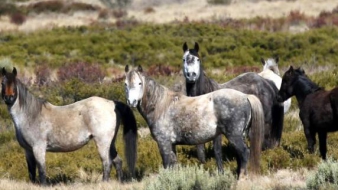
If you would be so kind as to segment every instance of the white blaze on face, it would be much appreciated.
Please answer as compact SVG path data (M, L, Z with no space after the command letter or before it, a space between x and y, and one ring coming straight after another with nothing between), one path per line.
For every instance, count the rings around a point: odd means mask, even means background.
M132 74L134 75L130 77L130 80L127 79L129 78L126 78L125 83L125 87L127 102L131 107L136 107L138 103L138 101L142 99L143 93L143 88L144 86L142 81L139 75L135 73Z
M193 55L188 52L190 51L186 51L184 55L183 56L183 70L185 77L188 81L194 82L199 78L200 74L200 60L198 57Z

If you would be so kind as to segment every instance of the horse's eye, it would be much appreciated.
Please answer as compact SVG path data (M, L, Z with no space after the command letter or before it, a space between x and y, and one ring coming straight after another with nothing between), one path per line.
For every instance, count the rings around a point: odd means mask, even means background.
M185 62L185 59L183 59L183 62Z
M142 83L139 83L139 85L142 85Z
M127 86L127 83L125 83L125 86Z
M197 61L199 62L200 60L198 57Z

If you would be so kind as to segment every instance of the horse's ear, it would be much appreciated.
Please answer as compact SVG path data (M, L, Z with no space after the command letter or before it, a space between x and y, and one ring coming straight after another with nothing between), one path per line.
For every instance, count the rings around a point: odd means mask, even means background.
M264 58L261 58L261 62L263 66L265 65L265 61Z
M12 73L15 75L13 76L17 76L17 71L15 67L14 66Z
M274 58L276 63L277 65L279 61L279 56L277 56Z
M199 45L196 41L194 47L194 48L197 53L199 50Z
M183 52L186 52L188 49L187 43L185 42L184 41L183 48Z
M6 71L5 67L3 67L2 70L2 76L5 76L7 72Z
M300 73L304 75L305 73L304 69L300 67L299 69Z
M291 66L288 68L290 69L288 70L293 72L294 70L293 66Z
M140 64L137 69L138 69L138 72L143 72L143 69Z
M129 65L126 65L125 68L125 69L126 74L129 70Z

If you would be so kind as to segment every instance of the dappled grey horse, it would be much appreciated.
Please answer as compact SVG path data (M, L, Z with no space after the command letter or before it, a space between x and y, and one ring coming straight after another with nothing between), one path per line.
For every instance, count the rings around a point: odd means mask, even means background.
M67 152L77 150L86 144L90 139L94 139L103 164L103 181L109 180L112 164L114 164L119 181L122 177L122 160L118 155L115 146L115 142L121 119L124 126L123 132L125 145L125 153L129 170L133 175L135 166L137 151L136 152L137 128L136 121L132 111L128 106L120 102L108 100L98 97L92 97L64 106L55 106L45 100L33 95L17 77L17 71L15 67L12 73L7 73L4 67L2 70L2 89L1 94L14 123L17 139L21 147L25 149L26 160L28 165L29 178L34 183L36 179L36 167L38 168L40 183L46 184L46 174L45 157L46 151L55 152Z
M199 51L199 46L196 41L193 49L189 49L186 43L183 44L183 71L186 81L186 92L187 96L199 96L219 89L228 88L234 89L247 94L253 94L258 97L262 104L264 112L264 138L262 148L264 149L273 148L278 145L279 145L282 133L284 114L283 105L276 100L278 90L272 81L264 79L256 73L252 72L244 73L225 83L219 84L215 81L207 77L203 69L202 62L198 53ZM220 137L214 140L214 149L218 167L222 166L221 138ZM203 162L205 159L204 149L204 144L197 146L198 158Z
M231 89L222 89L211 93L196 97L188 97L178 92L171 91L165 87L159 84L152 79L144 75L140 66L135 70L130 70L127 65L125 69L126 74L125 87L127 102L130 106L137 108L146 121L150 129L152 136L158 145L165 169L177 162L175 145L195 145L207 142L222 134L226 136L230 143L234 148L238 156L237 163L237 173L239 177L246 172L247 161L249 160L252 171L258 172L260 168L260 162L261 146L263 135L264 115L260 101L256 96L244 94L238 91ZM245 143L244 138L245 134L249 134L250 142L250 152Z

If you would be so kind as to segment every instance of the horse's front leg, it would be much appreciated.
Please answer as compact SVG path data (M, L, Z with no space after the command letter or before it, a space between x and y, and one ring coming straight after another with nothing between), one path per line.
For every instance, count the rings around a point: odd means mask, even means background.
M170 142L168 141L159 141L161 140L157 141L160 152L161 155L164 168L167 168L173 166L177 161L176 154L176 150L172 149L176 147Z
M29 176L30 181L33 183L37 182L36 181L36 162L33 152L31 150L27 150L26 148L25 152L26 160L28 168Z
M314 147L316 143L316 139L315 137L316 133L314 129L312 128L311 127L309 121L304 117L300 117L302 121L304 129L304 131L308 144L308 150L312 155L314 152Z
M320 132L322 133L318 133L319 139L319 148L321 155L322 159L325 160L326 160L327 146L327 132Z
M46 146L44 145L39 145L41 146L37 146L33 147L33 152L38 169L39 174L39 178L40 182L42 185L46 185L47 184L46 179L46 168L45 164Z
M206 162L205 153L205 145L203 144L198 144L200 145L196 145L197 155L198 160L202 163L204 164Z

